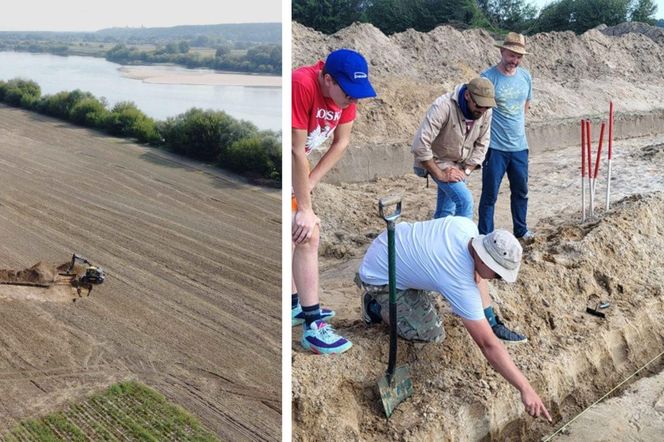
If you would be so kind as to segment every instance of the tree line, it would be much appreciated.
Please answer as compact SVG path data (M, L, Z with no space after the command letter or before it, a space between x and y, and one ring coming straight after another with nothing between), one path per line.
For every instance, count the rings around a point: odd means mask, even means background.
M269 44L253 46L239 54L226 45L217 47L214 55L206 56L196 52L190 52L190 44L186 41L170 43L153 51L140 50L134 47L129 47L120 43L105 53L105 58L110 61L121 64L152 63L172 63L182 65L191 68L206 68L220 70L272 74L280 74L282 67L282 56L281 45Z
M120 102L109 108L104 98L98 98L90 93L79 90L61 92L42 96L40 86L34 81L17 78L7 81L0 81L0 101L12 106L19 107L68 121L78 125L100 130L114 136L131 138L150 145L162 148L187 157L207 162L268 184L279 186L281 181L281 136L278 132L258 130L256 126L249 122L235 119L224 112L193 108L182 114L162 121L157 121L147 116L132 102Z
M495 32L514 31L527 34L556 31L571 31L582 33L601 24L611 26L628 21L644 22L653 25L663 26L662 20L657 21L653 18L657 10L654 0L554 0L540 11L526 0L293 0L292 7L293 20L327 34L333 33L355 22L371 23L387 35L404 31L410 28L423 32L427 32L442 24L450 24L460 28L479 27Z

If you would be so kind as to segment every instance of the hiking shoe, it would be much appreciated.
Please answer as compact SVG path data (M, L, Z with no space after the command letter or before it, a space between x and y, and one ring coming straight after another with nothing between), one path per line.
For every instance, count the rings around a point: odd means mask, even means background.
M313 322L310 326L304 325L304 332L301 340L301 344L304 349L312 351L317 354L335 354L344 352L352 347L352 343L346 339L336 334L332 326L323 320L318 320Z
M361 316L363 321L368 325L382 322L382 317L375 312L374 308L377 303L369 293L364 293L361 304Z
M303 324L305 322L304 317L304 313L299 303L296 308L292 308L291 312L292 312L292 327ZM321 319L326 321L335 316L335 311L325 308L321 308Z
M525 234L518 238L517 239L521 242L525 244L529 244L535 241L535 233L529 230L527 230Z
M511 330L496 316L496 324L491 328L496 336L505 343L511 343L509 344L519 343L523 343L527 342L527 338L520 334Z

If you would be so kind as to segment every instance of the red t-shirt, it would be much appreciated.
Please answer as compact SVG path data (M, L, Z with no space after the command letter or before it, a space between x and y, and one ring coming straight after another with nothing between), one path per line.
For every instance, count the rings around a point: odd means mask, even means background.
M342 109L334 103L333 99L324 97L318 82L318 76L324 65L324 61L320 61L314 65L302 67L293 71L292 76L292 128L306 130L308 135L305 147L306 154L319 147L326 139L330 137L337 126L354 120L356 115L356 106L353 102L346 109Z

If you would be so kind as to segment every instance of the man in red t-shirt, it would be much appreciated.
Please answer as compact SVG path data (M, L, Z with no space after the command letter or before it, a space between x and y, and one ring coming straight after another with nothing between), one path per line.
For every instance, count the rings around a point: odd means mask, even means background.
M299 68L292 72L292 203L293 276L292 315L293 325L304 323L304 329L301 343L303 347L317 353L327 354L344 352L352 346L350 341L337 335L325 320L335 315L333 311L320 308L319 299L318 249L320 221L313 211L310 194L314 187L342 156L349 142L358 99L377 96L369 81L367 62L361 54L346 48L330 52L325 62L320 61L314 65ZM312 150L319 147L329 136L333 136L331 146L310 172L307 156Z

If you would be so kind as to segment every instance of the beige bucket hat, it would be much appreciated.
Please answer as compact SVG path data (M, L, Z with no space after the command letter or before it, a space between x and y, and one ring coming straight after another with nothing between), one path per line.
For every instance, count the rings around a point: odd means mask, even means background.
M522 55L527 55L525 43L525 36L514 32L509 32L505 38L504 43L494 45L499 48L503 48Z
M522 255L522 248L518 241L510 232L501 229L497 229L487 235L480 235L472 240L472 245L482 262L506 281L511 283L515 282L520 267Z

